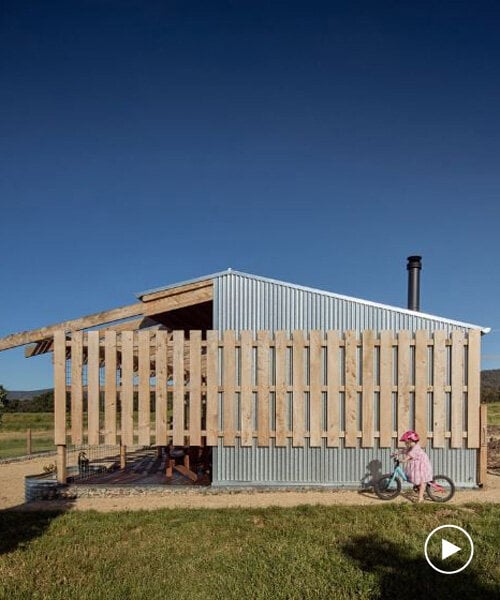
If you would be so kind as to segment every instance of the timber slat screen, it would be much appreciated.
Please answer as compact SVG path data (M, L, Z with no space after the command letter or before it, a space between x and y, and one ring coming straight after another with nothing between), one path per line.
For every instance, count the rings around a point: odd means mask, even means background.
M480 332L417 331L383 332L326 331L259 332L208 331L204 337L200 331L191 331L186 337L183 331L107 331L68 334L58 330L54 337L55 400L55 443L61 445L70 442L74 444L115 444L119 438L122 444L159 445L216 445L221 438L227 446L235 445L238 437L242 446L286 445L303 446L308 438L310 446L339 446L341 439L345 447L373 447L378 439L380 447L392 447L403 431L415 428L420 434L424 446L432 440L433 447L480 448L479 393L480 359ZM66 405L70 412L67 432Z

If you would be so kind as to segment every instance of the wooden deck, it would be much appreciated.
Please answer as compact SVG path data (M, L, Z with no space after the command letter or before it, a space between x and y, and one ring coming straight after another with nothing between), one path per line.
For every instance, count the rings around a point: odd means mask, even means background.
M211 485L210 477L204 470L193 467L193 471L198 477L196 481L181 472L186 470L181 464L178 471L175 467L170 478L166 474L168 460L166 456L158 457L155 449L148 449L135 452L127 455L127 464L124 470L119 468L119 462L113 463L109 461L102 464L98 461L92 461L90 474L80 477L76 476L71 483L75 485L119 485L198 485Z

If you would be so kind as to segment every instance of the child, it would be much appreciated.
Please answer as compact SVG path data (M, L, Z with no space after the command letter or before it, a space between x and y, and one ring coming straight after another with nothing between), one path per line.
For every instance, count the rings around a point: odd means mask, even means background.
M419 434L411 430L404 433L400 439L406 446L405 457L400 459L405 465L405 471L410 481L419 488L419 498L418 503L423 502L425 489L427 482L432 481L433 476L431 463L426 453L419 445Z

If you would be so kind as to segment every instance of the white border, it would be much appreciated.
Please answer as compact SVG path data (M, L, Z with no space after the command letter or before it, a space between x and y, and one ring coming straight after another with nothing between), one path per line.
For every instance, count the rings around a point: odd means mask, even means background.
M470 563L473 557L474 553L474 545L472 539L468 533L462 528L458 526L454 525L443 525L436 528L427 536L426 541L424 547L424 551L425 557L429 565L436 571L443 574L449 575L458 573L465 569ZM470 545L470 556L467 562L460 568L454 571L448 571L442 570L436 567L429 558L427 551L428 544L431 537L438 531L445 528L452 528L457 529L463 533L468 538Z

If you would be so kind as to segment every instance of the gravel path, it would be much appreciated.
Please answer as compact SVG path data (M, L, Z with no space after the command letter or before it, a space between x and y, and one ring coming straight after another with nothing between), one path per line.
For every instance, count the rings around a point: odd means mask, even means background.
M129 510L151 510L161 508L194 508L261 507L278 506L286 507L304 504L339 505L378 505L382 502L372 493L362 493L355 491L269 491L216 492L204 493L197 489L182 491L176 490L144 495L131 495L115 497L103 497L99 496L58 502L50 501L34 503L24 506L24 476L43 473L43 466L53 462L51 456L18 462L0 464L0 509L21 508L29 510L63 508L73 510L94 510L103 512ZM458 491L450 504L463 504L471 502L491 502L500 503L500 475L490 474L485 489ZM411 493L398 497L394 502L411 502L414 497Z

